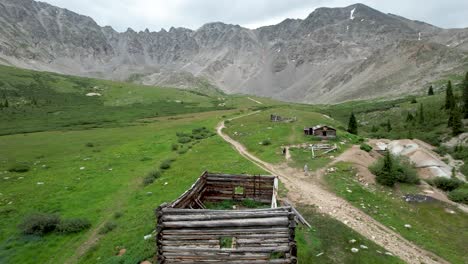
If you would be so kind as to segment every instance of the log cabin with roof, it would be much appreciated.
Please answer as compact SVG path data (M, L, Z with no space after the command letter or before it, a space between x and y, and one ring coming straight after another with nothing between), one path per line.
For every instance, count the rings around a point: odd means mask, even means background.
M282 206L277 196L278 190L278 177L261 175L256 176L217 174L204 172L198 180L188 190L172 203L164 203L156 209L157 223L157 234L156 238L158 259L158 263L278 263L297 263L297 251L295 237L295 227L297 221L311 227L298 212L285 201ZM220 210L206 209L205 203L213 202L226 201L228 200L237 201L252 200L265 204L267 208L256 209Z
M316 136L322 139L336 138L337 134L336 131L336 129L330 126L326 125L315 125L317 126L304 128L304 135Z

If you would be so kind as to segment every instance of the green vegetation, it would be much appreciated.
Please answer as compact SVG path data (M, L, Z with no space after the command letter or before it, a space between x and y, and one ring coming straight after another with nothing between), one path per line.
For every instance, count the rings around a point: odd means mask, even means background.
M448 193L448 196L450 200L461 203L468 204L468 188L465 186L466 187L458 188Z
M434 179L427 182L444 191L452 191L460 187L464 184L463 182L457 179L450 179L442 177L438 177Z
M250 209L259 208L270 208L270 206L272 205L259 202L252 199L246 199L239 201L229 200L225 200L217 202L205 202L205 205L207 209L220 210L226 210L241 209L246 208Z
M376 181L381 184L387 186L392 187L398 182L402 183L415 184L419 183L419 179L416 171L412 164L407 160L402 157L396 157L391 155L389 151L387 151L384 157L380 159L368 169L376 176Z
M336 172L328 174L325 179L330 190L334 192L378 221L397 232L407 239L436 254L453 263L466 263L468 258L464 251L466 237L468 237L468 230L466 227L467 219L465 214L457 209L447 204L437 202L425 203L408 203L401 197L409 193L415 194L420 192L419 187L411 185L399 184L393 189L388 187L377 185L372 185L367 187L359 183L356 178L356 172L348 163L338 163L333 166L337 168ZM406 223L412 226L410 228L405 228Z
M55 231L64 234L73 233L77 233L89 228L91 225L90 221L83 219L78 218L74 219L61 219L59 215L55 214L38 213L27 216L19 226L23 234L28 235L37 235L42 236L51 233Z
M365 151L368 152L372 151L373 148L371 148L373 147L365 143L361 143L360 148L360 149Z
M349 119L348 125L348 129L347 131L352 134L357 135L358 133L358 125L354 113L351 113L351 115Z
M298 257L301 262L310 263L353 263L357 264L368 263L405 263L395 257L387 255L385 249L377 245L354 231L342 223L330 217L318 212L313 207L301 206L298 208L303 215L312 225L312 230L302 226L298 226L296 233L296 239L298 243ZM360 252L354 253L350 250L356 247Z

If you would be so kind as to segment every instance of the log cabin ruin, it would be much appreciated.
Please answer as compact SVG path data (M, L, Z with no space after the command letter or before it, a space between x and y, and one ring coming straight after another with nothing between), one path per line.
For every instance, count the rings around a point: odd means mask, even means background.
M258 176L215 174L204 172L191 188L170 204L164 203L156 209L157 223L157 234L156 238L158 259L158 263L279 263L297 263L297 251L295 237L295 231L296 221L310 226L287 201L281 204L278 199L278 178L274 176ZM256 209L236 208L236 210L216 210L206 209L205 204L229 200L241 202L248 199L264 204L267 208Z
M332 127L325 125L316 125L318 126L304 128L304 135L312 135L321 138L321 139L336 138L337 134L336 133L336 129L335 129Z
M270 121L273 122L282 122L289 123L297 121L297 118L295 117L283 117L275 114L271 114L270 117Z

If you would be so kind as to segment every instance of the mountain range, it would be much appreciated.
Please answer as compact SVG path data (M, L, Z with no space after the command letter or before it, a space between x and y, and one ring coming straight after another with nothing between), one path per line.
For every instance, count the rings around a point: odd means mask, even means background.
M75 75L136 82L151 85L173 86L189 89L219 89L227 93L244 93L303 103L334 103L348 100L395 96L425 90L429 82L436 80L449 74L460 73L468 69L468 29L444 29L423 22L410 20L397 15L383 13L360 3L341 8L317 8L306 19L287 19L276 25L261 27L254 30L219 22L205 24L197 30L174 28L157 32L128 30L120 33L108 26L101 27L92 18L41 2L30 0L0 0L0 63L25 68Z

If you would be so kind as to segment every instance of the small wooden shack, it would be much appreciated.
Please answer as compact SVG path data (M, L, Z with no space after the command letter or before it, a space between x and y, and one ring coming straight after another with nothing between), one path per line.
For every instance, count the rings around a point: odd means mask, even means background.
M216 174L204 172L191 188L173 202L169 204L163 204L156 210L157 220L157 234L156 238L158 259L158 263L297 263L297 251L295 237L296 216L294 208L290 206L278 207L277 202L278 178L273 176L255 176ZM237 200L250 199L261 202L271 204L271 209L213 210L205 209L204 202L209 201Z
M335 138L336 136L336 129L326 125L317 125L317 126L306 128L304 128L304 134L307 135L311 135L322 138L322 139Z
M270 121L273 122L282 122L289 123L297 121L297 118L295 117L283 117L279 115L275 114L271 114L270 117Z

